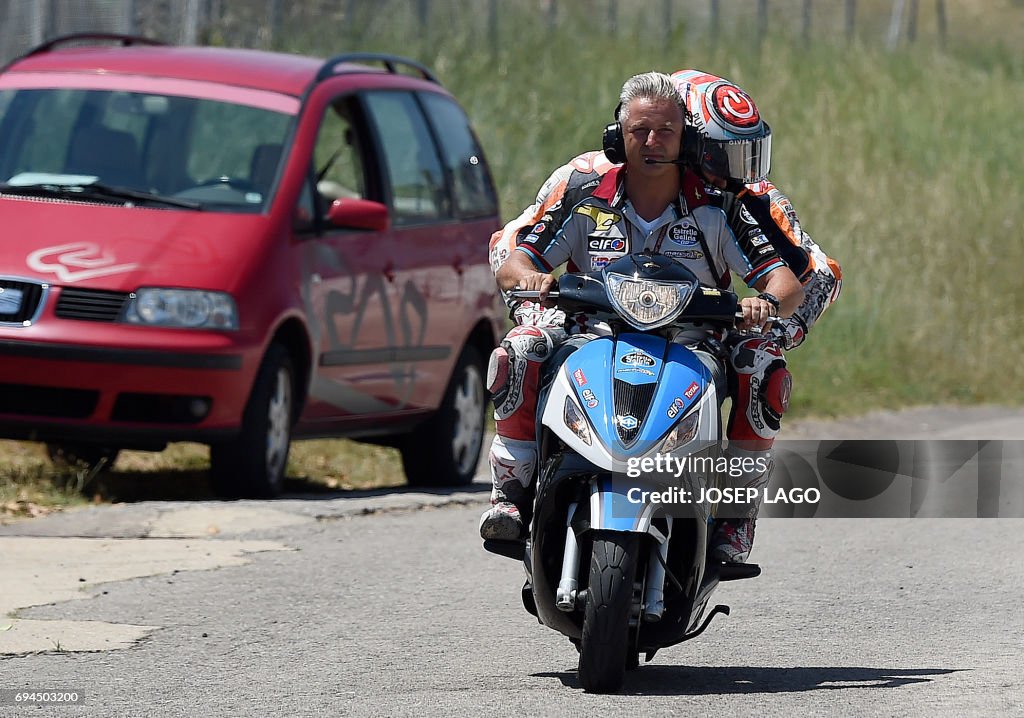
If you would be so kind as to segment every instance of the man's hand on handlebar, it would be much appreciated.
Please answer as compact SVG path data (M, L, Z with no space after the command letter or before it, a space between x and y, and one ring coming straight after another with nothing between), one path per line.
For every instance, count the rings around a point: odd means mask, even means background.
M760 332L766 328L765 325L775 315L775 307L769 302L758 297L748 297L740 300L740 308L743 314L743 320L737 324L737 328L743 330L752 330Z
M556 279L553 275L539 272L534 272L529 274L521 276L517 283L516 289L539 292L538 298L541 303L545 302L549 292L556 283Z

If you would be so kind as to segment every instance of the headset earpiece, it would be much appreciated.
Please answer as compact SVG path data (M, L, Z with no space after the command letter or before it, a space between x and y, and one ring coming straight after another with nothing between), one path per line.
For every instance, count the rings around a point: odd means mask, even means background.
M615 164L625 163L626 157L624 141L621 126L618 122L614 122L605 127L603 135L603 149L606 156L609 161Z
M684 126L684 130L679 159L685 161L693 167L699 167L700 160L703 149L702 134L691 124L687 121Z
M603 133L602 148L608 160L615 164L623 164L626 160L626 155L623 135L621 126L618 120L622 105L621 101L616 107L613 114L614 122L606 126Z

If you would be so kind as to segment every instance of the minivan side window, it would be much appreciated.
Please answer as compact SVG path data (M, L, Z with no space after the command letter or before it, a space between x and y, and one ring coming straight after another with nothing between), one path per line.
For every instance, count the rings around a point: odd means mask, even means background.
M364 97L370 118L377 128L379 143L391 189L392 221L397 226L423 223L452 217L451 200L442 167L432 135L416 99L411 93L395 91L367 92Z
M446 96L426 92L419 95L432 126L439 139L445 167L452 179L455 209L458 216L464 218L492 216L498 213L497 201L489 171L478 143L471 129L467 116L455 102Z
M354 99L350 96L334 101L326 110L319 129L313 157L317 199L324 214L335 200L347 198L370 198L367 188L366 166L360 151L366 140L361 141L356 120Z

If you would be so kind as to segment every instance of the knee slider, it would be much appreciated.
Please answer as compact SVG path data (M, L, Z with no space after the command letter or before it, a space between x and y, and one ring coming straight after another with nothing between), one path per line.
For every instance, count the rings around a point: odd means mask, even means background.
M510 373L510 359L508 351L504 346L498 346L491 353L488 364L486 378L486 385L487 391L497 398L507 387Z
M769 369L769 372L762 384L762 394L761 398L769 419L773 419L776 424L780 421L782 416L788 409L792 386L792 378L790 373L783 362L782 366L777 365Z

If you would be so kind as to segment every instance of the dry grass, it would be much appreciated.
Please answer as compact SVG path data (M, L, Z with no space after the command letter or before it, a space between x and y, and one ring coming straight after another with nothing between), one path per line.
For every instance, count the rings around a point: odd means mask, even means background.
M44 445L32 442L0 441L0 522L5 518L39 516L69 506L81 506L93 502L160 500L189 500L213 498L208 476L209 450L204 444L176 443L161 452L122 451L111 469L92 475L86 467L55 465L49 459ZM286 491L290 493L318 493L393 487L405 484L400 457L396 450L344 440L297 441L292 446L286 480Z

